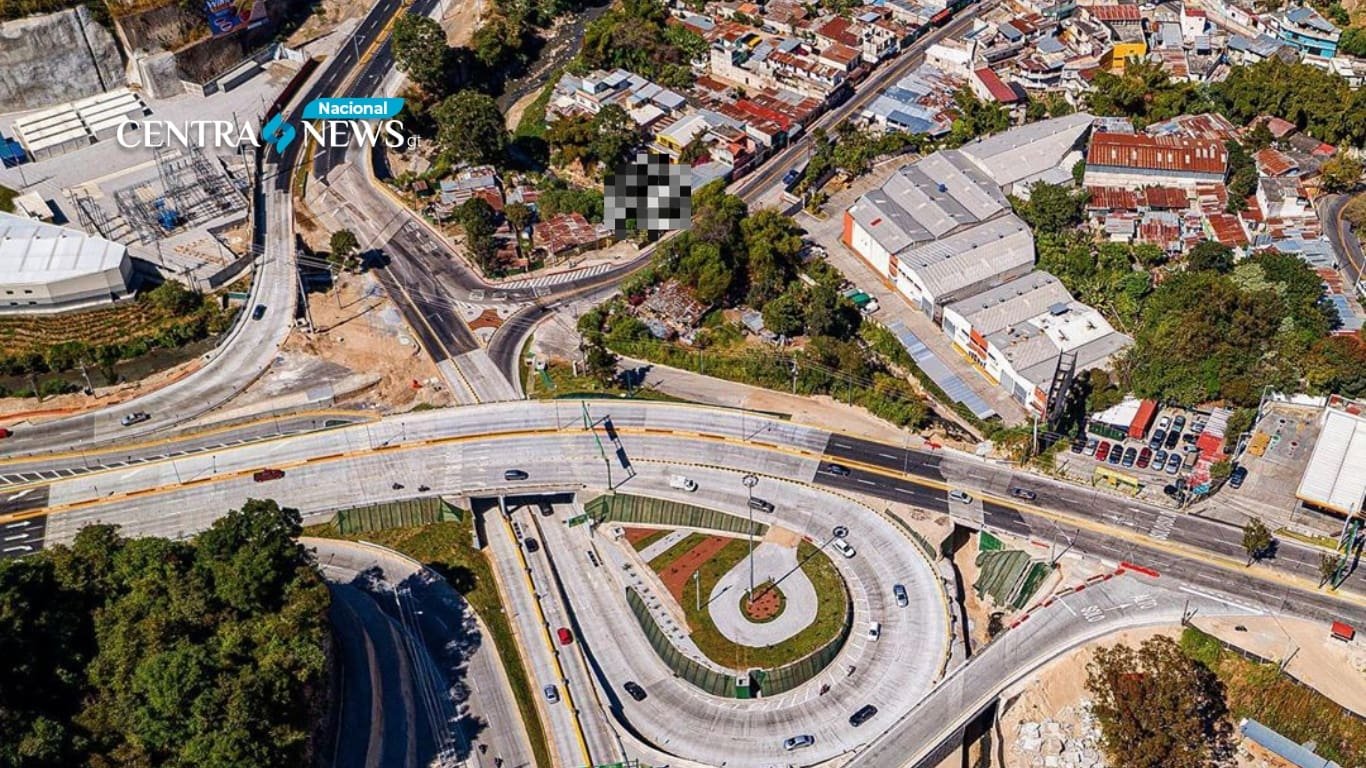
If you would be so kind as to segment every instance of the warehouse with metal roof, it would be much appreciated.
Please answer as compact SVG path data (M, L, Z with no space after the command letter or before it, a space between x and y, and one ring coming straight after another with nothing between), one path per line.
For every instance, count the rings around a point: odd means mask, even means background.
M74 230L10 214L0 213L0 313L51 311L110 302L130 295L133 275L132 259L124 246Z
M958 150L939 151L900 169L880 187L859 198L845 213L843 241L918 308L933 318L941 305L1028 272L1033 262L1033 239L1027 225L1010 211L1009 204L998 186Z
M1308 505L1345 516L1363 511L1363 505L1366 501L1366 417L1361 406L1333 399L1320 416L1322 428L1296 493L1298 499Z

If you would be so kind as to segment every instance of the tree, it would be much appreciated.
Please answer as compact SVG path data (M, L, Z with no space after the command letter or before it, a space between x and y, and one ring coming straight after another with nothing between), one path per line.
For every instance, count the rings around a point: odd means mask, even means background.
M1328 583L1334 578L1341 563L1341 559L1338 554L1325 552L1320 554L1318 567L1320 575L1319 587Z
M201 294L190 289L180 282L173 280L166 280L149 291L147 295L150 301L160 310L177 315L186 315L198 309L202 303L203 298Z
M801 298L798 292L790 290L763 305L762 312L765 328L776 334L789 337L793 337L802 334L804 320Z
M795 278L803 243L799 228L792 219L773 209L765 208L743 220L740 227L748 264L748 291L746 299L751 306L760 307L779 296Z
M1124 644L1100 648L1088 666L1086 686L1094 701L1092 710L1101 727L1102 744L1111 764L1135 768L1213 768L1231 765L1234 751L1232 731L1223 685L1208 667L1186 655L1175 641L1164 635L1145 640L1138 649Z
M1186 262L1189 269L1197 271L1210 270L1221 273L1227 273L1232 269L1234 254L1231 248L1216 241L1202 241L1193 247L1187 255Z
M514 202L505 205L503 213L513 231L519 250L523 235L528 232L528 228L533 218L533 210L524 203Z
M1250 517L1243 529L1242 545L1248 556L1247 564L1249 565L1269 552L1274 540L1270 531L1258 517Z
M639 143L639 136L635 122L621 106L616 104L607 104L593 117L591 125L594 137L590 143L590 154L602 165L609 169L613 169L629 156L629 152Z
M394 61L397 68L428 92L438 96L444 94L450 78L451 50L447 43L445 32L437 22L428 17L415 14L401 14L394 24L391 40Z
M1341 152L1325 162L1321 168L1321 179L1324 190L1330 192L1344 192L1349 191L1356 187L1360 181L1363 171L1362 163L1353 157Z
M1201 111L1204 105L1194 84L1172 81L1160 62L1132 59L1125 63L1124 71L1118 74L1103 70L1098 72L1093 81L1093 90L1086 95L1090 112L1101 115L1131 117L1140 128L1149 123L1168 119L1184 113Z
M1029 187L1029 197L1028 202L1013 198L1012 203L1019 215L1037 231L1050 234L1056 234L1072 228L1081 223L1085 196L1084 192L1075 192L1063 186L1044 182L1036 182Z
M332 233L329 242L329 261L341 270L351 270L356 268L358 264L357 254L359 250L359 242L357 236L350 229L341 229Z
M508 139L504 118L493 97L471 90L464 90L440 102L430 111L437 125L437 142L443 155L452 162L476 164L497 164L502 162Z
M584 363L587 373L605 386L611 383L616 375L617 355L606 348L599 333L593 340L585 339L586 343Z
M862 319L857 309L849 299L836 292L833 287L826 285L819 285L807 292L806 317L805 325L808 333L814 336L827 336L840 340L850 340L857 331Z
M496 243L493 236L496 229L496 213L484 198L472 197L460 206L456 212L456 218L465 233L465 243L471 257L485 272L491 268L496 249Z

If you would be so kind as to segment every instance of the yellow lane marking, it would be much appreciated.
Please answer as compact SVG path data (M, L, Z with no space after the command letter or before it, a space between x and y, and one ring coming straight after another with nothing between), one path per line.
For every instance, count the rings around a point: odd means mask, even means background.
M507 533L517 551L528 593L531 597L543 630L542 634L559 680L563 683L565 704L569 709L575 728L575 734L581 750L585 766L594 766L586 741L582 725L565 672L555 648L548 622L530 574L530 567L524 550L518 541L510 521L499 509L498 515L503 521Z
M344 417L356 421L380 421L381 415L369 412L335 409L302 411L283 416L262 417L249 421L226 424L189 432L132 443L122 444L118 447L98 447L87 450L69 450L62 452L37 455L18 456L0 459L0 469L7 465L28 464L40 461L51 461L65 458L84 457L94 459L104 455L119 454L127 455L148 449L173 445L246 429L275 421L293 422L304 418L323 419L330 417ZM48 481L3 487L6 491L20 489L28 485L47 485ZM259 442L297 436L293 435L264 436Z
M1320 592L1318 585L1302 578L1263 569L1249 569L1241 562L1201 549L1168 541L1159 542L1137 533L1088 518L1026 505L1010 500L979 493L978 498L1009 508L1087 529L1093 532L1122 539L1138 546L1208 563L1228 571L1310 592ZM472 442L513 440L556 433L556 428L547 427L498 433L441 437L393 446L402 451L418 450L434 446ZM935 480L907 474L854 460L841 458L840 464L870 473L939 490L947 490L952 486ZM124 493L28 511L8 516L0 516L0 523L46 514L55 514L123 498L130 493ZM738 438L673 429L672 437L710 442L718 440L742 447L756 447L755 443ZM1333 590L1328 593L1353 604L1366 607L1366 597L1353 592ZM805 449L780 447L763 450L799 457L813 458L817 455ZM177 483L133 492L139 495L170 492L183 485ZM253 473L254 468L213 477L214 482L225 482ZM331 461L362 457L373 453L370 449L343 453ZM618 427L619 434L646 436L643 429ZM276 468L298 467L310 462L307 458L284 464L276 464ZM168 462L174 459L164 459L139 466ZM78 481L92 475L83 475L73 479ZM126 471L126 468L115 468L113 472ZM716 467L730 470L734 467Z

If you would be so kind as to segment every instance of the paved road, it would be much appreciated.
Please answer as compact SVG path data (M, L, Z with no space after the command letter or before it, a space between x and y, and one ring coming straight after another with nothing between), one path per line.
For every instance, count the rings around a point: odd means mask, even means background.
M608 476L592 436L581 429L578 404L518 403L412 414L388 422L336 429L324 435L301 435L177 459L181 472L216 471L204 480L180 483L165 460L49 483L48 536L67 541L81 525L97 520L122 524L132 534L189 535L248 498L269 495L308 514L350 503L374 503L412 492L390 488L394 481L413 489L421 482L446 495L478 495L511 490L603 488ZM823 500L821 486L875 496L918 485L930 509L948 509L943 483L841 458L853 468L847 477L819 471L834 440L828 432L736 412L670 404L614 402L592 406L597 417L608 409L638 474L620 489L668 497L667 476L684 471L703 486L691 499L706 506L738 509L744 492L738 466L758 472L767 498L769 483L789 494L815 494L784 521L813 536L837 519L849 524L861 553L849 565L856 569L852 582L867 590L866 604L855 599L856 624L873 614L887 615L889 597L876 588L893 572L872 562L873 553L914 552L904 543L893 547L862 543L877 517L848 501ZM1062 510L1008 505L993 494L979 510L989 525L1046 540L1055 522L1085 531L1072 541L1072 551L1112 563L1127 559L1158 570L1164 580L1194 583L1212 602L1237 610L1277 610L1314 618L1366 623L1366 601L1354 576L1352 593L1315 592L1285 561L1248 569L1222 555L1201 548L1178 522L1157 528L1129 527L1105 516L1128 511L1122 501L1107 496ZM597 660L599 690L610 709L626 669L653 693L641 706L622 705L628 721L656 749L717 763L716 744L740 743L756 762L776 730L809 724L826 747L843 750L872 739L911 704L893 707L852 738L840 732L841 720L825 708L851 704L842 696L812 705L810 689L793 691L790 712L762 710L744 718L734 718L734 701L719 709L716 701L658 685L668 678L655 670L630 666L649 656L629 650L636 639L608 632L616 620L586 621L584 615L610 616L623 610L620 601L570 587L569 595L586 650ZM893 686L894 677L872 674L856 689L885 701L920 690L934 676L922 636L891 619L884 622L885 638L904 637L904 642L851 643L848 653L910 653L895 665L897 673L914 676ZM695 732L718 735L710 744L668 743L658 734L674 734L685 717L702 724ZM250 471L268 464L286 469L286 477L266 485L251 482ZM499 567L520 568L511 537L493 546ZM519 622L526 647L545 650L547 638L530 639L546 624L537 616L529 627ZM567 677L549 660L533 673L538 680L564 681ZM508 483L502 475L511 464L530 472L530 481ZM556 553L584 549L572 541L562 547L548 527L541 529ZM943 455L937 469L954 478L962 459ZM566 570L560 574L567 585L600 583ZM535 611L527 591L513 610L530 618ZM908 464L910 459L885 446L883 461ZM583 559L556 559L557 567L584 569ZM928 455L919 464L928 473L935 457Z
M333 766L405 766L452 765L463 759L473 768L491 768L496 755L510 768L531 766L530 748L497 654L473 612L445 580L392 551L369 545L323 539L303 539L304 544L314 550L334 596L332 614L342 658L341 718Z
M721 447L739 443L759 451L757 456L777 453L829 458L851 466L849 476L813 471L815 482L860 493L905 501L938 511L949 510L945 490L950 482L1009 509L1038 517L1043 529L1084 527L1145 551L1168 551L1180 555L1219 580L1219 574L1251 574L1263 583L1295 586L1305 607L1327 615L1344 601L1316 591L1318 550L1290 540L1281 541L1276 557L1249 570L1241 567L1242 557L1228 558L1229 545L1241 541L1239 532L1222 523L1198 517L1172 515L1172 511L1082 487L1017 473L1013 469L954 453L909 451L742 412L698 406L637 401L588 404L595 419L610 413L618 428L660 439L652 458L669 461L676 450L700 456L705 464L721 463ZM52 506L73 508L58 517L78 521L89 517L87 510L119 505L128 494L192 481L214 490L250 479L250 469L273 465L288 469L309 465L301 475L312 475L326 464L379 450L381 470L397 473L410 488L428 480L432 467L412 466L393 452L405 443L417 451L477 443L495 451L509 439L544 440L568 430L577 431L582 422L581 403L550 401L494 404L472 408L408 414L374 423L271 441L264 446L229 448L126 469L116 468L52 482ZM504 485L496 457L477 474L450 470L464 489L498 488ZM351 495L370 500L395 496L384 474L376 473L357 483ZM1039 495L1033 505L1007 502L1006 488L1027 482ZM1360 569L1348 580L1348 588L1366 594L1366 569ZM193 513L200 521L229 507L221 504ZM312 508L335 506L335 498L325 493ZM593 445L590 462L601 469L602 463ZM53 521L49 535L70 529ZM11 493L42 484L10 486ZM297 488L292 475L282 483ZM741 457L728 466L746 466ZM979 504L975 517L985 514Z
M1346 195L1331 195L1326 198L1321 214L1324 225L1324 230L1339 257L1342 270L1352 286L1361 285L1361 280L1366 274L1366 256L1363 252L1361 243L1351 225L1342 214L1351 197Z
M1164 577L1156 579L1130 572L1060 599L1031 615L1029 620L1003 634L959 668L875 742L846 765L852 768L891 768L902 766L929 768L948 755L935 749L979 712L1004 689L1067 650L1122 629L1179 624L1183 611L1195 611L1205 616L1247 614L1249 610L1183 590Z
M171 429L227 403L273 363L293 323L298 303L292 208L289 191L294 164L304 142L295 140L282 156L266 149L266 164L257 168L261 181L254 189L253 253L258 254L251 291L245 307L266 306L265 316L252 321L249 311L240 312L236 323L215 349L206 354L202 368L174 383L119 405L32 425L21 423L0 448L0 456L114 442ZM400 0L382 0L372 8L353 35L354 45L344 43L295 103L288 122L298 124L303 104L335 91L356 62L356 50L366 51ZM149 413L152 419L131 427L120 426L122 416L137 411Z

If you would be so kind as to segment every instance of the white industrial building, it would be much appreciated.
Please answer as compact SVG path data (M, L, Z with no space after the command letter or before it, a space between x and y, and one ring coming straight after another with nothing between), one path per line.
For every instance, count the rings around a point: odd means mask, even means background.
M1012 212L1006 193L1027 195L1028 185L1040 181L1070 183L1072 167L1083 157L1080 150L1094 117L1081 113L1019 127L951 150L936 152L898 170L883 186L860 197L845 213L842 241L926 315L938 320L939 308L1030 272L1034 261L1034 244L1030 228Z
M1065 355L1074 357L1073 372L1107 367L1112 357L1133 343L1129 337L1117 332L1096 309L1076 301L1056 277L1044 271L1035 271L991 289L956 302L943 308L943 330L960 350L976 362L986 375L1027 408L1042 414L1047 410L1049 389Z
M0 213L0 313L52 311L110 302L129 296L133 272L132 260L124 246L74 230L10 214Z
M1366 416L1359 405L1347 403L1338 408L1335 397L1324 410L1321 418L1322 428L1296 493L1296 497L1305 504L1345 516L1362 513L1366 498Z
M1034 262L1033 237L1027 225L1013 214L1000 188L959 151L949 150L935 153L900 169L880 188L864 195L845 212L843 241L913 304L933 319L942 305L1029 272Z

